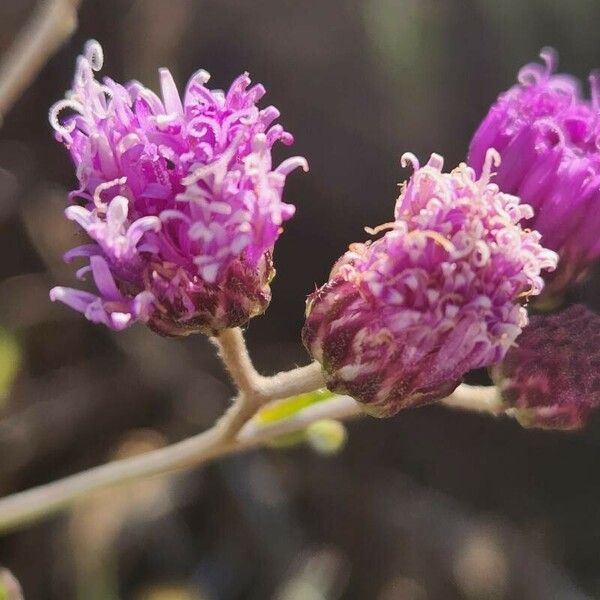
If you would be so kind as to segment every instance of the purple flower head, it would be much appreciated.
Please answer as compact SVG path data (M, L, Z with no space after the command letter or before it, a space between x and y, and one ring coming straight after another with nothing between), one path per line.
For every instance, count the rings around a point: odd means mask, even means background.
M237 78L226 92L206 88L209 74L201 70L192 76L181 99L169 70L160 70L162 99L136 81L123 86L106 77L100 83L93 74L103 66L102 48L91 40L78 60L72 89L50 109L50 119L58 139L70 150L80 186L70 194L72 203L65 215L83 228L93 242L67 252L66 260L81 256L90 262L77 273L81 277L91 272L99 294L58 287L50 295L85 314L87 318L118 330L140 320L164 335L185 335L198 331L213 333L227 327L239 326L266 309L270 299L269 283L273 275L271 254L284 222L294 214L294 207L281 201L286 176L297 167L308 168L304 158L289 158L273 169L270 150L277 140L290 145L294 138L273 122L280 114L272 105L260 110L255 104L266 93L262 85L251 86L247 73ZM61 119L64 110L71 114Z
M523 426L548 429L578 429L584 425L591 411L600 406L600 317L581 305L575 305L557 314L533 316L529 325L518 339L518 343L509 350L503 363L495 366L491 371L492 377L500 389L507 411L511 412Z
M600 81L598 73L590 75L591 101L582 96L579 81L569 75L555 74L557 58L554 49L546 48L540 53L546 65L530 64L523 67L518 76L519 83L500 96L480 125L470 144L468 163L477 173L481 172L488 148L495 148L503 159L494 179L502 191L517 195L534 208L534 216L523 225L540 231L545 246L558 252L561 258L558 270L549 277L545 295L559 297L567 286L581 276L588 265L600 255L600 153L598 142L600 131Z
M476 180L473 170L463 164L450 173L442 173L443 158L435 153L422 169L412 154L402 158L413 163L415 171L396 202L396 221L373 231L388 231L377 241L351 245L349 250L333 267L329 282L309 297L303 341L311 355L322 364L328 387L333 391L349 394L364 404L367 410L378 416L390 416L405 408L440 399L452 392L467 371L496 363L502 359L527 322L527 314L519 301L540 293L544 284L539 271L556 266L556 255L540 245L538 232L521 229L519 221L532 215L531 208L489 182L492 162L498 156L490 150L480 179Z

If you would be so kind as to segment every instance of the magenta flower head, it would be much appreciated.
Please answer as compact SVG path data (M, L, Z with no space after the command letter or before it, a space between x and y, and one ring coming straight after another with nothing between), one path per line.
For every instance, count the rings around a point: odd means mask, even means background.
M540 53L546 65L532 64L524 66L518 74L518 83L500 96L480 125L470 144L468 163L477 173L481 172L488 148L495 148L503 159L494 179L502 191L516 195L534 208L534 216L523 225L540 231L545 246L560 253L559 268L548 280L545 296L560 296L565 287L577 279L589 264L600 255L600 151L598 143L600 132L600 81L597 73L591 74L591 101L582 96L580 84L574 77L555 73L557 58L554 49L546 48Z
M321 363L328 387L333 391L351 395L375 416L390 416L405 408L441 399L453 391L467 371L500 362L527 322L527 314L520 302L542 291L541 270L556 266L556 254L541 247L539 233L522 229L519 222L532 216L531 208L489 182L492 162L498 156L492 150L488 153L481 178L476 180L473 170L463 164L450 173L442 173L443 158L435 153L422 169L413 155L405 155L416 169L397 201L395 222L377 229L389 229L378 241L354 244L334 266L329 281L308 298L303 340L310 354Z
M503 363L497 365L491 370L492 378L499 388L507 410L514 415L523 426L548 429L577 429L583 426L592 410L600 406L600 317L581 305L575 305L557 314L532 316L530 324L523 332L516 345L509 350Z
M169 70L160 70L162 99L136 81L123 86L106 77L101 83L93 75L103 64L102 50L97 42L90 41L78 61L72 90L49 111L57 139L67 146L75 165L80 187L69 195L72 202L65 215L85 229L92 242L69 251L64 259L85 258L90 264L77 271L80 278L91 272L98 294L61 287L53 288L50 296L85 314L89 320L120 330L139 320L163 335L179 336L197 332L212 334L228 327L239 326L265 310L270 300L270 283L273 273L271 254L284 222L294 214L294 207L281 201L286 175L297 167L308 168L304 158L292 157L273 169L270 149L277 140L290 145L294 138L279 125L271 125L280 114L272 105L261 110L255 105L265 92L261 85L251 86L247 73L237 78L226 93L205 87L210 75L203 70L192 76L181 99ZM64 111L72 113L61 119Z

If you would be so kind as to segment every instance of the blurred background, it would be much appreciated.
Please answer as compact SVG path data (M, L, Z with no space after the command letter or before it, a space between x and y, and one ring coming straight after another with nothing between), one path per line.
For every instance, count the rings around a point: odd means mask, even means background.
M351 241L364 239L363 227L390 220L398 183L409 174L399 167L399 156L409 149L424 161L432 151L443 153L450 167L464 159L470 135L498 93L513 83L520 65L535 60L542 45L559 49L562 69L585 79L592 68L600 66L600 3L596 0L219 0L83 0L77 33L49 62L0 128L0 496L114 459L164 445L207 428L224 409L232 390L206 339L164 340L140 326L117 335L48 300L51 285L74 283L73 269L62 264L61 254L76 243L76 228L62 217L68 191L76 182L66 153L52 138L46 110L70 85L76 56L90 36L105 47L105 73L118 80L138 79L157 89L157 67L170 67L180 85L200 66L212 73L212 86L224 87L244 69L269 89L266 101L281 109L283 125L297 137L292 152L309 158L311 173L290 176L285 198L298 207L277 247L273 302L265 317L253 320L246 334L258 367L268 373L308 361L299 341L306 294L326 279L330 266ZM515 423L432 407L409 411L384 422L369 419L350 424L348 445L337 457L321 457L306 447L255 452L222 461L200 471L147 481L94 496L71 512L0 538L0 564L15 573L29 600L557 600L600 598L600 418L576 435L524 431ZM1 0L0 5L0 52L4 52L33 9L32 0ZM568 298L600 311L598 271Z

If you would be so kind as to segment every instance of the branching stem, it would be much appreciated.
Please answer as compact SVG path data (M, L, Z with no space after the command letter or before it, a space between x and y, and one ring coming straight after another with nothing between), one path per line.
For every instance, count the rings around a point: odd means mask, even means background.
M245 342L243 334L240 328L234 328L232 329L226 329L212 339L217 347L220 358L227 369L233 382L239 391L247 395L256 395L260 393L260 389L265 379L256 371L250 357Z
M254 369L240 330L230 330L220 334L216 342L221 357L239 391L231 406L214 426L207 431L166 447L138 456L109 463L66 478L0 499L0 533L12 530L67 508L80 499L96 491L148 477L200 466L220 457L262 445L275 437L301 430L322 418L344 420L364 415L359 404L348 396L334 396L316 403L289 417L268 425L257 424L252 418L264 404L321 388L324 384L319 364L314 363L269 377L260 376ZM496 388L461 385L444 403L454 408L499 413Z

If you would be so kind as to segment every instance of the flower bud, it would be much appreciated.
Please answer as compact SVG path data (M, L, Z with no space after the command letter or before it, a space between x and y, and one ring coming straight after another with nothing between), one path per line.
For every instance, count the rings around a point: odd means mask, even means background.
M580 82L568 75L555 74L557 58L554 49L546 48L540 53L546 65L532 64L524 66L518 74L518 84L499 96L478 128L470 144L468 163L478 174L482 170L488 148L494 148L503 159L497 171L495 181L503 192L514 194L533 207L535 213L522 225L540 231L544 245L561 255L558 270L548 276L543 298L550 303L560 298L566 287L582 276L590 263L600 256L598 233L600 226L600 151L597 142L600 134L599 75L590 75L591 101L582 96Z
M351 245L349 250L334 266L328 282L308 298L303 340L310 354L322 365L326 382L331 391L352 396L375 416L391 416L403 408L420 405L443 398L453 391L466 371L499 362L527 322L527 313L519 302L540 293L543 286L540 270L556 266L556 255L540 246L538 233L520 228L519 220L532 216L530 206L519 204L518 198L500 192L489 180L494 153L489 152L482 179L476 180L473 171L463 164L450 173L442 173L443 159L434 153L426 166L420 168L415 156L407 155L417 169L397 200L395 222L377 229L388 231L377 241Z
M91 272L98 294L60 287L53 289L50 296L85 314L88 319L119 330L139 320L163 335L178 336L196 332L215 333L224 328L241 325L265 310L270 300L269 283L274 274L271 260L273 248L285 221L294 215L294 207L281 201L286 176L297 167L307 168L306 161L298 157L288 159L273 169L270 149L277 140L290 145L294 138L279 125L271 125L280 114L272 105L261 110L256 104L266 91L261 85L251 86L247 73L235 79L227 92L207 89L208 73L199 70L189 81L182 99L168 70L160 70L162 99L137 82L121 85L108 78L97 82L94 73L102 67L102 51L97 42L88 42L84 55L79 58L72 90L49 111L57 138L70 150L80 187L72 193L66 215L85 231L93 243L70 250L64 259L84 258L89 263L78 271L79 278ZM72 113L61 119L63 110Z
M319 454L330 456L337 454L343 449L347 440L347 431L345 425L339 421L332 419L322 419L313 423L306 428L305 437L307 442L312 449Z
M592 410L600 406L600 317L581 305L575 305L557 314L532 316L529 325L518 338L516 345L509 350L503 362L493 367L490 374L500 391L507 410L525 427L568 430L582 428Z

